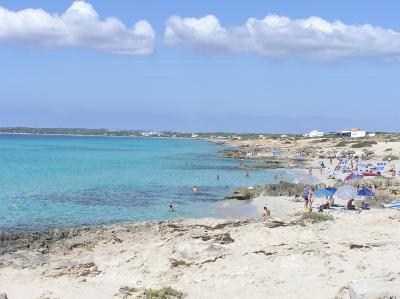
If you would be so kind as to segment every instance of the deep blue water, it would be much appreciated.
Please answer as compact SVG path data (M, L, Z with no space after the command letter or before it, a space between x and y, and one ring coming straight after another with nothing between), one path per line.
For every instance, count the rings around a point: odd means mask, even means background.
M219 211L223 196L231 192L234 187L245 186L273 181L272 172L267 170L250 172L250 178L245 178L245 171L237 169L241 161L225 158L216 153L224 147L205 141L171 139L50 136L22 136L2 135L0 139L0 230L41 230L51 228L120 222L128 220L151 220L176 218L221 217ZM177 213L168 213L168 204L173 204ZM193 193L191 188L195 185L199 186L201 192ZM218 173L221 180L215 179ZM288 174L282 173L289 179Z

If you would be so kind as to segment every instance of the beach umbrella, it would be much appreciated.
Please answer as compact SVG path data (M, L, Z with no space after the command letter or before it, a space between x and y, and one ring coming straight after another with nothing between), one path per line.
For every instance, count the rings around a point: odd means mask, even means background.
M316 189L313 194L317 197L329 197L333 195L335 193L336 189L332 188L324 188L322 189Z
M375 196L375 193L369 189L360 189L362 190L358 190L358 196Z
M354 187L350 185L346 185L341 187L335 192L334 197L336 198L334 199L348 200L353 199L357 197L357 189Z

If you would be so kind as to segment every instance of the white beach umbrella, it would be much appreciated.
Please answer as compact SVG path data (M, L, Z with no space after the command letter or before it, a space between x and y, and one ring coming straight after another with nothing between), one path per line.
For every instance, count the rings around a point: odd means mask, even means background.
M357 196L357 188L354 187L350 185L340 187L335 193L334 196L335 199L345 200L348 201L348 200L355 199Z

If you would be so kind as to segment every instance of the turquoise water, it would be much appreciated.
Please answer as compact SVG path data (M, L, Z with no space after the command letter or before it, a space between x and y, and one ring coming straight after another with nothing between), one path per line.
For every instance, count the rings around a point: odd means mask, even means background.
M245 172L238 169L241 161L225 158L216 153L224 147L206 141L169 139L143 138L74 137L64 136L17 136L5 135L0 137L0 230L42 230L52 228L111 223L129 220L150 220L175 218L220 217L219 211L223 196L231 192L234 187L245 186L273 181L272 171L252 171L249 179L244 176ZM173 204L177 213L168 213L168 204ZM201 192L193 193L191 188L195 185L199 186ZM215 179L218 173L221 180ZM288 175L283 173L289 179Z

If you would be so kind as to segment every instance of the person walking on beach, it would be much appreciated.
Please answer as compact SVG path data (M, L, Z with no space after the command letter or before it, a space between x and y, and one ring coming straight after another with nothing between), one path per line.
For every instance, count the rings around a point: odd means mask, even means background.
M313 198L314 189L313 187L309 188L308 197L307 205L308 204L307 208L311 209L312 208Z
M305 185L303 191L304 207L305 208L307 208L308 207L309 193L310 186L309 185Z
M311 177L312 173L312 167L310 165L309 170L309 174Z

